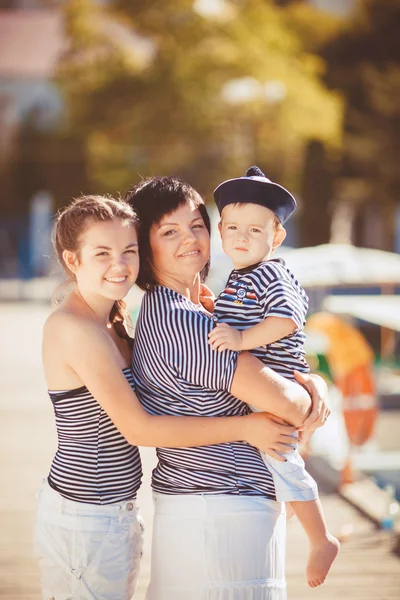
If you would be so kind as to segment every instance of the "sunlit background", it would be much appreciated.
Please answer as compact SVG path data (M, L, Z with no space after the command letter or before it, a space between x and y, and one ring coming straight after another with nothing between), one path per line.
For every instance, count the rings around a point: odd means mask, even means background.
M0 405L1 476L4 487L0 492L0 527L9 522L4 544L0 544L0 597L38 599L37 577L28 542L34 506L33 492L39 475L45 473L54 448L54 426L40 366L40 328L50 309L50 298L60 279L49 238L54 213L80 193L121 194L144 176L175 174L187 180L203 195L209 207L215 233L218 217L212 202L212 191L222 180L243 175L248 167L256 163L269 178L289 188L298 199L298 209L287 225L287 239L279 252L307 290L310 300L307 349L312 370L322 372L331 387L333 416L305 451L323 485L324 477L387 532L399 547L400 517L397 503L400 499L400 236L400 43L400 0L0 0L0 322L2 329L2 377L4 388ZM218 294L231 267L214 232L210 286ZM134 288L128 298L134 320L139 309L141 294ZM400 599L400 578L386 592L382 599ZM400 569L396 558L389 576Z

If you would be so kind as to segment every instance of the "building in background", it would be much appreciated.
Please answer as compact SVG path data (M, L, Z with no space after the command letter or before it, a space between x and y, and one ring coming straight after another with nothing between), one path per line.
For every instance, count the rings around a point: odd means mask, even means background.
M12 141L21 124L32 117L37 127L48 129L56 126L61 116L63 105L59 92L52 80L64 43L61 15L55 10L9 10L0 12L0 142L3 156L12 149ZM25 2L17 4L29 4Z
M20 149L20 141L23 130L27 127L37 132L48 133L57 129L62 118L64 108L62 98L56 85L52 81L58 61L63 49L64 41L61 17L57 10L41 9L38 2L24 0L17 2L2 2L1 6L7 10L0 10L0 178L1 184L0 211L0 272L1 276L29 276L35 274L35 266L29 258L32 254L30 230L29 204L33 198L19 198L24 187L24 173L18 173L15 166ZM30 148L31 155L35 155L36 148Z

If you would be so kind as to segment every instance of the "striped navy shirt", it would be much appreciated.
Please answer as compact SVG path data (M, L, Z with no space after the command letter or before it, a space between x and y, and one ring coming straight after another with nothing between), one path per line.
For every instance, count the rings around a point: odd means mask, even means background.
M201 308L170 288L158 286L144 296L136 326L132 365L135 381L136 392L144 408L151 414L185 416L223 416L244 415L249 413L248 406L229 394L237 362L238 353L229 351L221 353L215 352L208 343L208 335L214 324L213 319L206 315ZM272 478L257 449L244 442L236 442L191 448L157 448L158 464L152 475L152 486L155 491L166 494L233 494L263 496L275 500L275 492Z
M271 316L292 319L297 327L292 334L270 344L251 350L251 353L261 360L267 366L286 378L294 379L293 373L295 369L301 372L309 373L309 368L305 358L304 342L305 336L303 332L308 306L308 297L294 276L285 265L283 259L272 259L249 267L232 271L225 287L215 302L214 314L220 322L226 323L239 330L244 330L254 326Z
M105 412L86 387L82 387L65 391L49 391L55 414L58 439L58 448L52 463L48 479L49 485L64 497L78 502L102 505L135 498L141 483L142 472L140 456L138 448L129 444L118 430ZM133 377L130 367L122 370L130 385L134 390Z

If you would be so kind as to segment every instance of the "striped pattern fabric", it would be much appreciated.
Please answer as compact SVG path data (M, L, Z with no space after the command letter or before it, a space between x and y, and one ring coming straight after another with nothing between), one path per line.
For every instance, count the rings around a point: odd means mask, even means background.
M67 499L90 504L103 505L135 498L141 483L142 472L140 456L138 448L129 444L85 386L76 389L64 391L49 391L54 410L58 437L58 449L53 460L48 479L49 485ZM134 388L133 377L130 367L122 370L133 390Z
M304 347L305 335L302 330L305 324L305 320L308 308L308 297L303 289L281 259L271 259L271 260L231 272L224 290L220 294L215 303L214 316L222 323L226 323L239 330L244 330L254 326L271 316L292 319L297 327L294 333L273 343L251 350L251 353L261 360L267 366L286 378L294 379L293 373L295 369L301 372L309 373L309 368L304 356L305 352Z
M213 319L206 315L201 308L167 287L158 286L144 296L136 326L132 365L135 381L136 392L144 408L151 414L185 416L223 416L245 415L249 413L249 407L229 393L237 362L238 353L229 351L222 353L214 352L208 342L208 335L214 325ZM157 448L158 464L152 475L152 486L155 491L165 494L228 494L260 496L275 499L275 492L272 478L257 449L244 442L236 442L209 446L186 448Z

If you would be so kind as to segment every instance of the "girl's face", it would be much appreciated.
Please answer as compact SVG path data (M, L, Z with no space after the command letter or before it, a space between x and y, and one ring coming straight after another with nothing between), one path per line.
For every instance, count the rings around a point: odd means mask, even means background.
M135 282L138 274L139 266L139 259L137 233L133 225L128 222L117 219L110 221L91 221L81 237L79 257L69 251L64 251L64 260L74 273L79 289L89 295L96 295L115 301L123 298Z
M150 243L152 254L152 263L155 276L160 283L169 281L192 282L201 271L209 259L210 249L210 237L200 212L193 204L184 204L171 213L164 216L159 223L153 225L150 230Z

